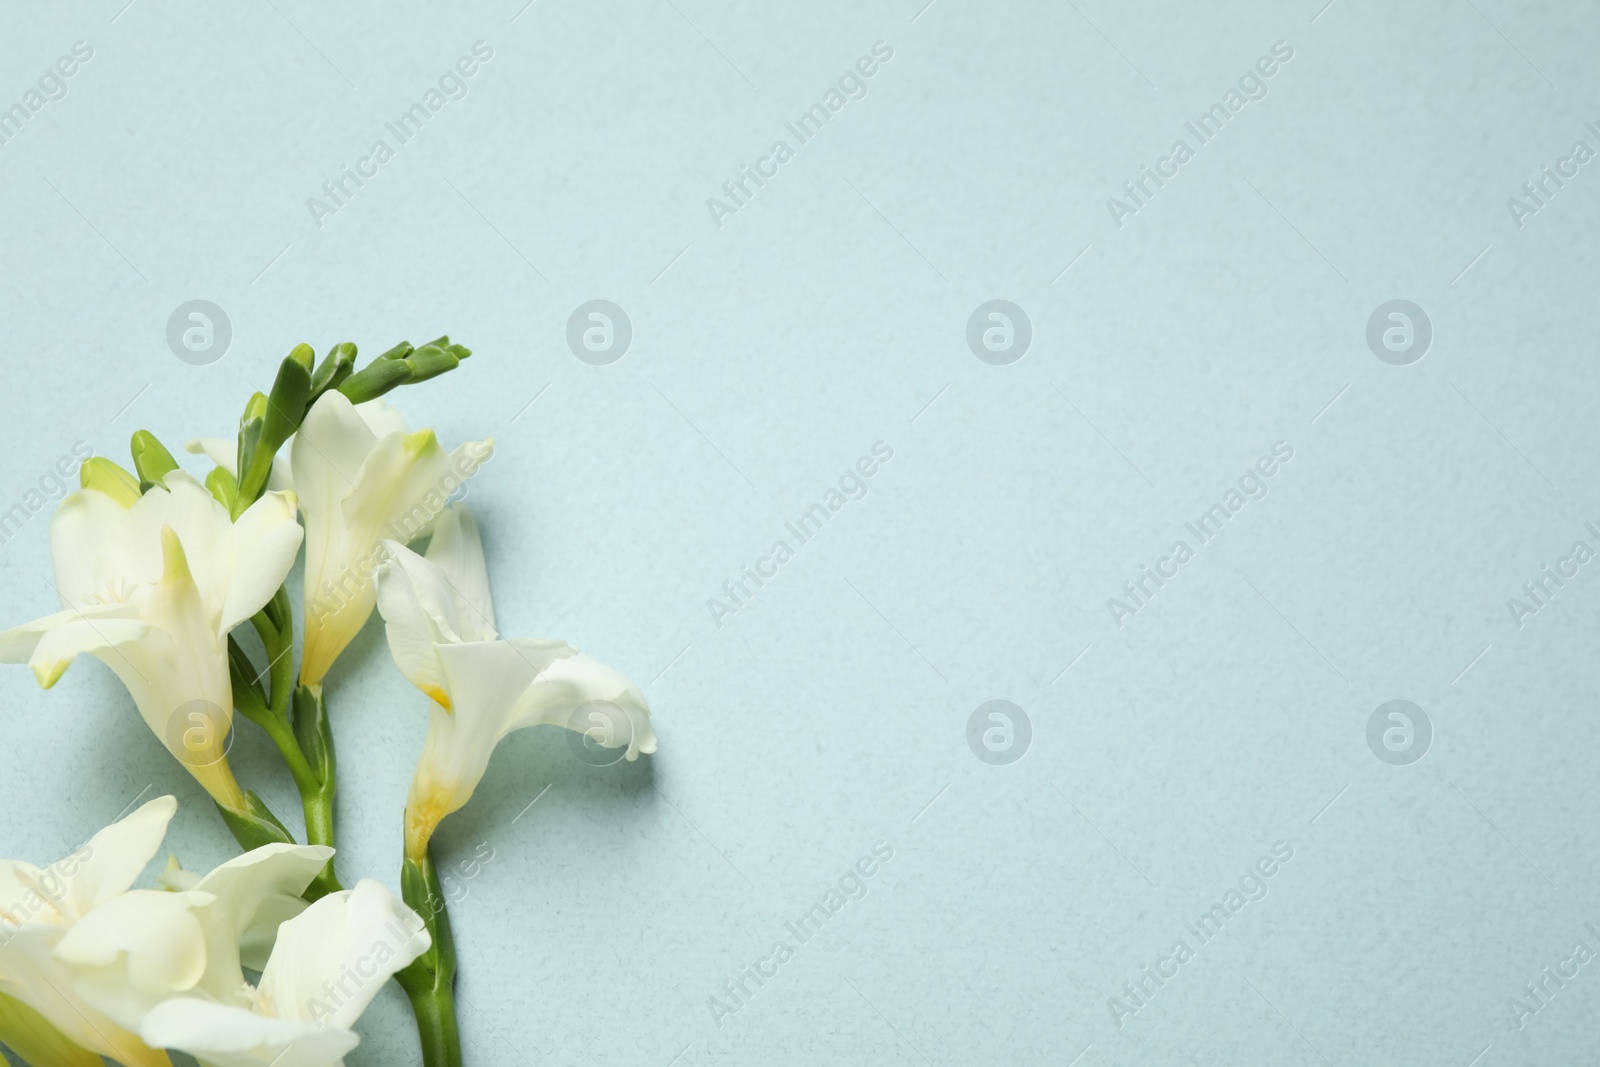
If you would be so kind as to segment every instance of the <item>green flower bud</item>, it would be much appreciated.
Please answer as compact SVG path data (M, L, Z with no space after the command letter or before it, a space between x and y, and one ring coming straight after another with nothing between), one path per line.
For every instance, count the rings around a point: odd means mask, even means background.
M266 416L268 401L266 395L258 391L251 396L241 417L241 430L247 423L262 421Z
M346 342L333 346L311 377L311 393L314 398L328 389L338 387L353 371L358 347L352 343Z
M347 379L338 389L353 403L358 404L374 399L411 380L413 371L406 359L386 359L380 358Z
M413 371L409 381L414 382L424 381L453 369L459 365L459 360L455 355L443 348L430 345L416 351L406 362L412 366Z
M133 435L130 446L135 468L141 481L141 489L146 491L155 484L161 484L167 474L178 468L178 464L170 453L153 434L145 430L139 430Z
M271 454L297 430L304 417L310 393L314 354L309 345L300 344L282 362L268 402L263 437ZM246 476L240 484L248 485L250 479ZM272 455L268 454L266 460L269 467Z
M205 478L205 486L219 502L229 509L230 515L236 514L238 487L235 476L224 468L216 467Z
M80 467L80 483L83 488L101 492L109 496L124 507L130 507L139 500L141 494L138 480L126 470L107 458L95 456L85 460Z

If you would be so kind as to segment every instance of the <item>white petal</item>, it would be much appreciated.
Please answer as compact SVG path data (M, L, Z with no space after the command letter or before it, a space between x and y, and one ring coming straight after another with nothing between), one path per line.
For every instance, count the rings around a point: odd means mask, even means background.
M177 809L176 799L169 795L148 801L129 815L97 832L82 848L49 869L61 875L67 886L63 904L73 918L80 917L129 889L159 850L169 824Z
M481 779L498 742L518 725L519 707L540 674L562 658L576 656L576 650L560 641L520 640L439 645L438 652L452 702L451 712L436 711L430 719L429 732L413 783L409 814L435 822L465 804Z
M406 843L409 856L420 855L439 820L468 803L500 740L514 729L551 723L571 729L607 748L624 748L627 759L654 752L657 744L643 696L628 678L561 642L530 639L438 645L437 650L453 710L435 706L430 716L429 730L413 780L406 810Z
M75 990L96 1009L131 1030L159 1002L175 994L201 995L221 1003L235 1003L247 986L240 959L240 940L275 934L277 921L299 911L293 901L334 853L329 847L276 844L256 849L213 870L188 891L135 890L114 898L79 920L56 946L55 957L72 966ZM271 932L262 928L263 920L274 923Z
M392 431L379 437L341 394L328 393L311 409L294 445L293 464L307 526L306 587L307 623L301 678L305 684L319 683L332 663L369 618L376 600L372 575L383 558L381 544L387 538L403 543L425 534L463 477L475 471L490 450L487 443L468 444L447 456L430 430L411 434Z
M162 484L145 493L128 511L124 525L125 535L144 548L142 552L161 558L163 528L170 528L177 534L207 619L215 626L220 617L232 577L233 563L230 548L232 525L228 511L197 481L185 472L175 469L165 477Z
M308 683L319 682L338 655L371 614L374 596L369 570L363 569L364 557L376 547L376 533L370 545L361 540L362 532L348 529L343 507L346 496L355 491L369 453L377 446L378 438L342 394L333 389L320 398L307 414L291 448L291 468L306 526L306 561L304 579L306 631L302 662L302 679Z
M377 575L378 607L386 622L386 632L393 657L405 677L441 705L452 706L435 649L439 644L494 640L493 610L475 519L453 507L441 515L426 559L393 540L383 542L387 558Z
M463 609L455 629L460 641L492 640L496 637L494 611L481 535L475 515L467 506L458 504L446 509L436 522L432 539L426 553L427 560L439 568Z
M438 576L429 571L427 561L396 541L385 541L388 558L376 575L377 606L385 621L385 633L394 660L403 675L436 702L447 707L452 703L444 688L444 678L436 651L437 644L444 640L449 624L442 610L432 609L424 601L422 589Z
M422 920L391 891L371 879L362 879L354 889L331 894L311 904L301 915L283 924L257 990L276 1017L351 1027L389 977L426 951L431 942Z
M259 847L214 869L197 883L194 889L215 899L196 910L208 947L205 975L197 984L219 998L229 996L242 982L240 942L253 931L257 944L271 935L260 926L263 918L283 920L301 912L295 901L331 858L335 850L325 846L304 846L278 843Z
M0 939L4 938L11 929L27 924L61 924L67 922L56 906L62 894L48 891L53 882L40 887L45 871L26 861L4 860L0 863Z
M238 443L236 438L202 438L189 441L185 446L185 450L192 454L203 454L216 466L222 468L237 477L237 447Z
M268 492L252 504L233 525L228 549L229 583L222 610L219 631L225 634L263 608L275 595L292 567L304 534L296 518L296 501L292 494Z
M72 969L74 990L90 1005L129 1030L136 1029L143 1014L166 997L193 989L206 970L207 950L205 932L194 911L208 898L199 893L175 893L164 890L131 890L97 907L67 930L55 947L54 956Z
M516 705L510 730L540 724L559 725L583 734L606 748L626 747L627 759L655 752L657 743L649 718L649 710L641 692L627 677L587 655L580 653L554 661L524 692Z
M232 719L232 693L225 642L208 619L178 535L168 526L160 534L167 567L161 583L149 589L138 605L141 618L150 624L151 632L138 642L97 654L128 688L148 726L218 802L237 810L245 801L225 758L225 741Z
M29 663L40 685L45 688L52 687L76 656L136 644L148 637L150 627L137 619L137 609L134 605L112 604L87 607L84 611L68 609L0 633L0 663Z
M153 627L132 619L82 619L53 629L43 636L29 662L42 687L49 688L81 653L93 653L110 662L125 663L132 669L137 659L137 648L154 635Z
M166 796L149 801L129 815L101 830L74 852L42 869L23 861L0 861L0 940L9 931L24 925L69 925L101 903L111 900L129 888L158 850L176 806L175 798Z
M224 758L224 745L233 709L225 646L207 618L176 534L169 527L161 537L169 572L158 585L141 588L132 603L114 606L119 612L138 616L138 621L103 618L71 620L65 615L40 622L65 621L36 640L30 660L42 684L51 685L75 653L90 650L115 672L129 690L143 718L157 736L219 803L238 809L245 799ZM11 658L30 638L21 631L0 635L0 659Z
M346 1028L267 1017L244 1008L191 998L174 998L155 1007L144 1018L140 1033L149 1044L190 1053L212 1067L340 1067L344 1056L360 1044L358 1036Z
M379 439L344 395L333 389L324 394L308 412L290 450L293 477L301 506L320 528L311 531L312 539L326 530L339 515L339 504L355 487L363 465Z
M355 487L342 501L343 522L362 545L375 545L384 536L404 543L417 539L430 530L435 519L443 511L452 487L446 482L449 458L430 429L408 434L390 434L378 440L365 459Z
M264 967L276 940L278 929L282 923L297 916L306 909L307 903L302 896L277 895L263 902L253 921L241 936L238 950L239 960L243 967L259 972Z
M149 542L137 542L125 534L128 510L104 493L86 489L68 494L53 516L50 531L55 582L63 607L84 607L105 599L107 592L115 586L155 581L160 575L159 547Z
M408 433L409 428L405 419L398 409L390 405L381 397L354 406L354 410L362 419L375 436L380 438L392 433Z
M68 1038L90 1050L111 1057L126 1067L171 1067L166 1055L151 1049L133 1033L93 1007L74 991L73 969L55 957L52 950L64 934L63 927L34 927L13 931L0 940L0 983L8 993L30 1006Z
M135 527L133 536L159 546L159 530L170 526L178 535L206 613L219 634L224 634L260 609L275 594L292 565L303 535L296 519L295 498L290 494L268 493L253 503L234 523L226 510L203 486L183 471L172 471L163 479L164 492L158 487L145 494L128 513L128 522Z

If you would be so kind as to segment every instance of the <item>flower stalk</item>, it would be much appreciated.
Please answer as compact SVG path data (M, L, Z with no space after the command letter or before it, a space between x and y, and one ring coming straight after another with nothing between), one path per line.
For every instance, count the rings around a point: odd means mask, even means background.
M281 587L271 602L251 619L270 661L266 671L256 672L252 661L235 640L230 638L229 657L237 710L263 729L283 757L301 797L308 844L334 846L334 802L336 790L336 763L333 740L321 687L295 686L292 657L293 625L286 588ZM342 888L330 862L307 889L307 900L314 900ZM264 692L259 679L266 674L270 683Z
M429 949L394 976L410 1000L416 1020L422 1051L424 1067L462 1067L462 1056L454 1000L455 952L446 902L430 850L425 852L420 863L408 857L402 867L402 898L423 920L432 940Z

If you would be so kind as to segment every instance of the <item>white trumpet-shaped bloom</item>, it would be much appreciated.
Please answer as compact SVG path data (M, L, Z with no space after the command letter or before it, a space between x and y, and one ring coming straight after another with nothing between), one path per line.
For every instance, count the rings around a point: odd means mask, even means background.
M430 429L410 433L398 413L376 401L357 407L336 390L328 391L311 407L290 447L290 468L306 524L305 639L300 681L317 686L340 653L370 617L375 601L373 574L382 561L382 545L387 539L404 543L424 534L444 509L450 496L489 458L493 441L468 442L446 453Z
M50 528L56 587L65 610L0 633L0 662L28 662L42 687L50 688L78 655L89 652L106 663L130 691L145 722L218 802L234 810L243 807L243 795L226 761L224 745L233 709L227 654L227 634L269 602L291 568L302 536L292 494L266 493L233 522L227 509L190 475L174 470L141 497L131 483L126 493L87 487L69 495L57 510Z
M434 700L423 752L413 779L406 814L407 855L420 863L436 823L468 802L500 740L516 729L542 724L565 726L606 748L626 748L626 759L656 751L656 741L644 696L628 678L561 641L498 638L484 555L476 520L468 509L457 505L440 515L425 558L393 541L387 544L388 559L377 574L377 597L392 655L404 676Z
M162 877L164 889L129 889L133 879L155 853L175 805L170 797L153 802L92 839L78 854L43 872L20 863L1 869L0 885L34 886L33 896L11 891L8 912L32 910L31 923L7 931L12 937L0 950L0 993L14 996L80 1044L135 1067L169 1065L163 1049L183 1050L210 1067L336 1067L360 1039L350 1028L385 981L428 949L431 940L422 920L385 887L369 880L307 906L300 895L334 855L329 847L269 844L227 862L203 876L169 869ZM243 967L260 968L260 982L251 985ZM72 861L77 869L51 873Z
M75 988L73 966L58 955L59 946L83 924L97 921L103 909L115 906L157 852L177 804L170 795L146 803L131 814L94 835L82 848L43 869L22 861L0 861L0 992L22 1003L72 1043L132 1067L171 1067L168 1057L136 1035L136 1026L125 1025L96 1007ZM147 981L156 984L155 975L145 975Z
M113 899L74 926L55 948L56 957L72 966L75 991L85 1000L129 1030L137 1030L146 1014L172 995L226 1004L248 1003L249 993L242 965L260 966L280 924L306 909L300 895L334 855L330 847L273 843L226 862L203 877L188 876L188 888L131 890ZM171 871L163 879L173 885Z
M432 942L420 917L380 883L363 879L355 888L323 897L278 927L276 940L255 987L242 984L231 999L184 995L165 1000L144 1014L139 1032L150 1045L187 1051L209 1067L338 1067L360 1041L353 1025L387 979L426 951Z

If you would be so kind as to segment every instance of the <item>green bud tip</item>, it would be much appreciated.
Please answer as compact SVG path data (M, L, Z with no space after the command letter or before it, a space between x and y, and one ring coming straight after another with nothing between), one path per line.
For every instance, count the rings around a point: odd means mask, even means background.
M241 418L241 425L251 422L263 420L268 412L268 399L266 395L258 391L252 395L247 403Z
M171 454L152 433L142 429L133 433L130 448L136 470L143 481L151 483L160 483L165 475L178 468L178 464Z

